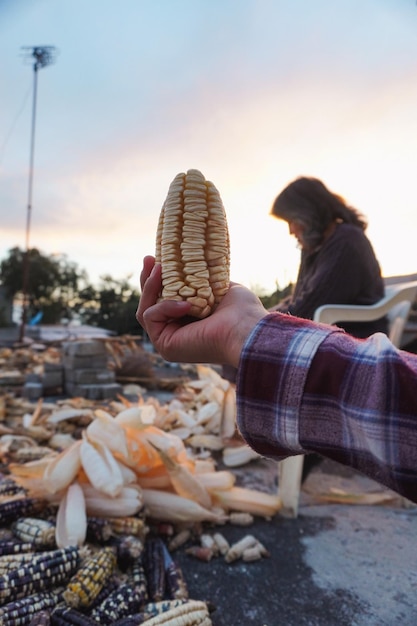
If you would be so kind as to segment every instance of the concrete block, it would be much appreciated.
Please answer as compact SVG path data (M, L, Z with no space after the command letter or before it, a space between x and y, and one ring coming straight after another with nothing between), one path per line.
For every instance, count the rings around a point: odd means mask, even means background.
M30 401L35 401L42 397L43 393L43 388L42 383L38 382L26 382L23 387L22 392L22 396Z
M98 341L77 341L73 342L64 343L63 346L64 354L67 356L87 356L106 355L107 351L104 342Z
M42 383L44 388L62 387L64 378L62 369L58 371L53 371L45 372L42 378Z
M0 372L0 387L15 387L23 385L25 380L25 375L17 371L8 371L4 372Z
M66 370L69 369L106 369L108 360L106 355L84 355L82 356L65 356L63 360L63 364Z
M97 384L88 385L76 384L71 384L66 387L67 393L73 397L81 397L92 400L112 399L122 392L122 386L116 383L115 383L101 385Z
M61 371L62 373L63 367L63 366L61 362L57 363L53 362L49 362L45 361L43 365L44 372L54 372Z
M65 376L66 381L73 382L77 384L105 384L113 382L115 379L115 375L113 371L105 369L66 369Z
M25 382L28 383L40 383L42 382L42 378L39 374L33 373L29 373L25 375Z

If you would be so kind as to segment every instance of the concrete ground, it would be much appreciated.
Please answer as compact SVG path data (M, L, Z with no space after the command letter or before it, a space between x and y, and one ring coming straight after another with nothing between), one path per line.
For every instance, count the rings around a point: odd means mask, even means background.
M207 600L215 609L211 615L213 626L395 626L415 626L417 622L417 507L403 508L400 501L382 505L314 504L312 498L300 507L299 516L293 520L278 515L271 521L257 519L253 526L247 528L225 525L220 530L232 543L249 533L261 541L270 553L269 558L249 563L238 561L227 565L222 557L213 558L209 563L198 561L181 550L173 554L185 573L191 597ZM323 484L338 484L337 467L333 467L334 474L324 474L322 469L315 470L311 476ZM345 485L364 487L362 478L352 474L348 479L342 478ZM379 486L366 479L365 491L377 491Z

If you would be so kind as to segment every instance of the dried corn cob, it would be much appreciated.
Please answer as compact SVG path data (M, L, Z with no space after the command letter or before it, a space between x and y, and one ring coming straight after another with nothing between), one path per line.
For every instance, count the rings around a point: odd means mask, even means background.
M113 626L139 626L144 623L147 618L142 612L140 613L135 614L137 615L125 617L118 620L113 623Z
M146 621L163 613L165 613L175 608L179 607L188 602L188 600L184 599L171 599L155 602L149 602L145 604L142 610L142 614Z
M45 552L33 556L30 562L8 572L0 577L0 604L17 600L27 595L50 589L57 585L67 581L76 570L79 563L79 553L78 549L74 547Z
M14 495L18 494L22 495L26 495L25 490L12 479L7 477L5 477L0 479L0 496Z
M0 608L0 624L3 626L24 626L28 624L33 624L33 618L35 614L45 609L49 609L55 607L59 601L59 595L52 591L43 591L9 603Z
M229 285L230 247L226 217L220 194L212 182L206 181L201 172L195 169L191 169L184 173L179 173L174 179L171 184L159 218L156 241L156 261L161 262L162 272L162 299L186 300L192 304L191 315L202 319L212 312L227 291Z
M160 538L154 537L156 538L148 538L145 544L144 559L144 565L148 587L149 598L155 602L162 600L165 594L165 568L164 559L163 542Z
M55 546L55 524L52 522L44 519L27 517L25 518L20 518L12 524L12 530L15 536L21 541L31 542L40 547L51 547Z
M22 567L26 564L35 563L37 555L33 552L25 552L13 554L2 555L0 558L0 577L8 573L17 568Z
M97 626L97 622L88 616L73 608L68 607L58 606L52 611L51 618L51 626Z
M116 563L116 556L114 550L109 547L104 547L86 559L84 563L69 582L63 594L64 599L68 606L74 608L89 607L95 599L115 569Z
M189 598L188 588L181 568L175 561L171 560L171 561L166 567L165 573L166 581L166 592L168 596L172 599L179 599L184 600Z
M90 613L91 617L102 624L113 624L115 620L132 615L138 612L143 603L143 598L135 587L128 583L123 583L116 589L98 606Z
M145 615L141 612L136 614L132 616L125 617L118 620L113 623L113 626L139 626L144 623L146 619Z
M134 535L144 539L148 531L147 525L144 519L137 517L129 516L131 517L123 517L113 518L108 520L111 526L112 531L115 533L130 535Z
M37 498L16 496L11 498L8 500L0 503L0 525L3 526L7 525L21 517L37 513L43 509L46 504L43 500Z
M87 540L93 543L97 543L102 544L107 542L111 538L112 534L112 528L109 520L104 518L94 517L87 517L87 532L86 536Z
M18 554L32 552L36 550L36 545L31 541L23 541L16 539L5 539L0 541L0 556Z
M100 605L114 590L118 588L120 581L116 575L112 575L105 584L102 588L99 593L89 607L89 611L91 611Z
M171 555L170 552L164 542L161 542L164 561L165 575L166 596L171 599L181 599L185 600L189 598L188 590L181 568L174 560Z
M131 570L131 576L132 582L138 590L146 602L148 599L147 580L143 562L143 554L133 562Z
M173 608L159 614L151 618L145 622L146 626L211 626L212 623L209 616L208 608L205 602L194 600L188 600Z
M116 550L117 562L120 569L124 571L133 564L134 561L143 553L144 547L143 541L138 537L131 535L120 535L113 538L110 543Z
M51 622L50 612L47 610L41 610L35 614L29 623L29 626L50 626Z

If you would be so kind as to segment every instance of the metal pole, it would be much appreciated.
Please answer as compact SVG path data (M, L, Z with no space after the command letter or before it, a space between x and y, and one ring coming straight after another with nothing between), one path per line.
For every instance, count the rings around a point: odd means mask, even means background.
M24 338L25 328L27 320L29 281L30 259L30 234L32 210L32 201L33 179L34 167L35 133L37 97L37 90L38 70L54 62L55 48L52 46L37 46L35 47L23 47L25 55L35 59L33 66L34 76L32 114L30 151L29 172L28 197L25 239L25 250L23 258L22 270L23 274L22 281L22 289L23 299L21 323L19 337L19 341L22 342Z
M19 341L22 342L24 338L25 328L27 320L28 298L29 273L30 263L29 257L30 253L29 244L30 246L30 232L32 208L32 197L33 183L34 161L35 137L36 118L37 90L38 62L36 60L33 66L34 73L33 96L32 112L31 135L30 150L29 173L28 197L26 223L25 240L25 251L23 259L23 283L22 287L23 297L23 305Z

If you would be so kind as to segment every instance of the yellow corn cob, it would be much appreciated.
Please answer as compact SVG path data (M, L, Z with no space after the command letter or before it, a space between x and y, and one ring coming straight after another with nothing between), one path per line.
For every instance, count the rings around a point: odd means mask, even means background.
M55 550L32 555L31 562L24 562L16 568L10 570L6 573L0 576L0 604L20 599L28 595L53 588L62 583L66 583L77 569L79 560L79 553L78 549L74 547Z
M171 184L159 218L156 241L156 261L161 263L162 271L162 299L186 300L192 304L191 315L198 318L204 318L212 312L225 294L229 285L230 255L230 246L227 222L223 204L218 191L212 182L206 180L201 172L195 169L191 169L184 173L179 173L174 179Z
M91 556L87 558L82 566L71 579L63 593L63 597L67 605L74 608L89 607L95 599L114 570L116 565L116 555L112 548L107 547L101 549Z
M113 518L108 520L113 532L121 534L128 534L136 536L142 539L145 538L148 531L147 525L144 519L136 517L130 516L125 517Z
M212 624L206 603L202 601L193 600L189 600L178 606L153 617L145 622L147 626L211 626Z

